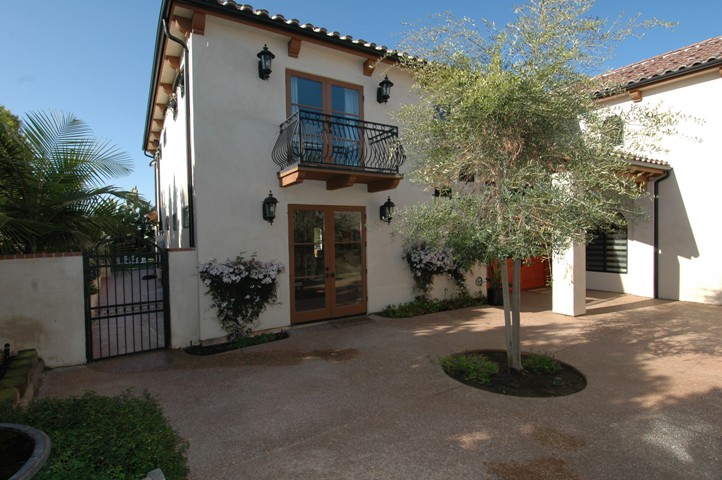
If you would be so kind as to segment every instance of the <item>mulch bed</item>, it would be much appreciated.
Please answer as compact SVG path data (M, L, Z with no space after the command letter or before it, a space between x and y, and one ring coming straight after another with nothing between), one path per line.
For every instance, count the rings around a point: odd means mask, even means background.
M209 345L194 345L184 348L184 352L194 355L213 355L250 346L262 344L284 339L289 337L288 332L284 331L262 334L250 337L243 337L236 341Z
M558 360L561 370L554 374L535 373L525 370L519 373L513 372L509 374L506 351L502 350L476 350L463 353L481 353L499 365L499 373L491 377L491 381L488 385L466 380L459 376L446 372L449 376L462 383L483 390L498 394L522 397L557 397L569 395L583 390L587 384L585 376L575 368ZM522 360L528 355L522 353Z

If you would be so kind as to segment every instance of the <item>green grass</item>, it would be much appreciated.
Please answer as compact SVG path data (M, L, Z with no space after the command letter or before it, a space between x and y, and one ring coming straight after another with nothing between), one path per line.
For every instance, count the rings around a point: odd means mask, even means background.
M486 304L486 299L481 295L474 296L468 295L456 297L449 299L420 299L396 305L390 305L380 312L381 316L392 318L408 318L433 313L482 305Z
M439 361L444 371L453 376L461 377L466 380L480 383L481 384L489 384L492 376L498 374L499 370L499 365L482 354L472 353L464 353L464 354L442 357Z
M558 362L549 354L530 354L522 359L522 367L537 374L556 374L561 368Z
M151 470L160 467L167 479L185 479L187 474L186 455L187 443L170 427L157 402L146 392L140 397L134 396L129 392L113 397L103 397L91 392L79 397L63 399L48 398L36 400L24 409L0 408L0 422L18 423L32 426L46 432L52 441L51 455L45 466L35 478L39 480L47 479L70 480L136 480L142 478Z

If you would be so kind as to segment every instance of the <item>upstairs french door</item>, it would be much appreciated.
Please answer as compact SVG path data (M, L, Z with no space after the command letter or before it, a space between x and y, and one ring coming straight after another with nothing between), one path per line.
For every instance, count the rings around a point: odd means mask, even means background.
M303 130L299 139L294 139L301 144L293 146L303 152L303 157L306 162L326 163L355 166L360 165L362 155L359 122L362 118L362 87L325 78L289 70L287 74L289 116L301 110L304 112Z
M367 313L365 238L365 207L301 205L289 205L289 241L291 272L291 323L297 323Z

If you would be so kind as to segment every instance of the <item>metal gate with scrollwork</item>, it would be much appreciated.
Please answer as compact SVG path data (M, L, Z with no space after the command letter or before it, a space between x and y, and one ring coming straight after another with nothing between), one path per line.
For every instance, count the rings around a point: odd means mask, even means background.
M86 354L89 361L164 348L170 346L170 325L168 303L168 256L166 251L153 244L111 241L98 245L91 253L84 254L86 331Z

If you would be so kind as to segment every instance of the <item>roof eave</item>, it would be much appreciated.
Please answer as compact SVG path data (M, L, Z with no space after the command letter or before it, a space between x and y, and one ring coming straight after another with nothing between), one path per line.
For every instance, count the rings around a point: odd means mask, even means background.
M162 21L168 17L170 5L173 0L163 0L160 8L156 35L155 50L153 61L153 67L149 89L146 117L142 148L142 152L148 152L147 144L149 139L156 94L155 86L157 85L161 69L162 55L164 40Z
M623 160L633 166L663 171L669 171L673 168L667 163L663 164L653 163L630 159L625 159Z
M619 87L625 92L642 88L655 84L671 80L677 78L717 67L722 67L722 58L719 58L687 68L682 68L678 70L660 75L621 85ZM594 92L598 99L613 97L623 92L620 91L608 92L610 93L600 92Z

